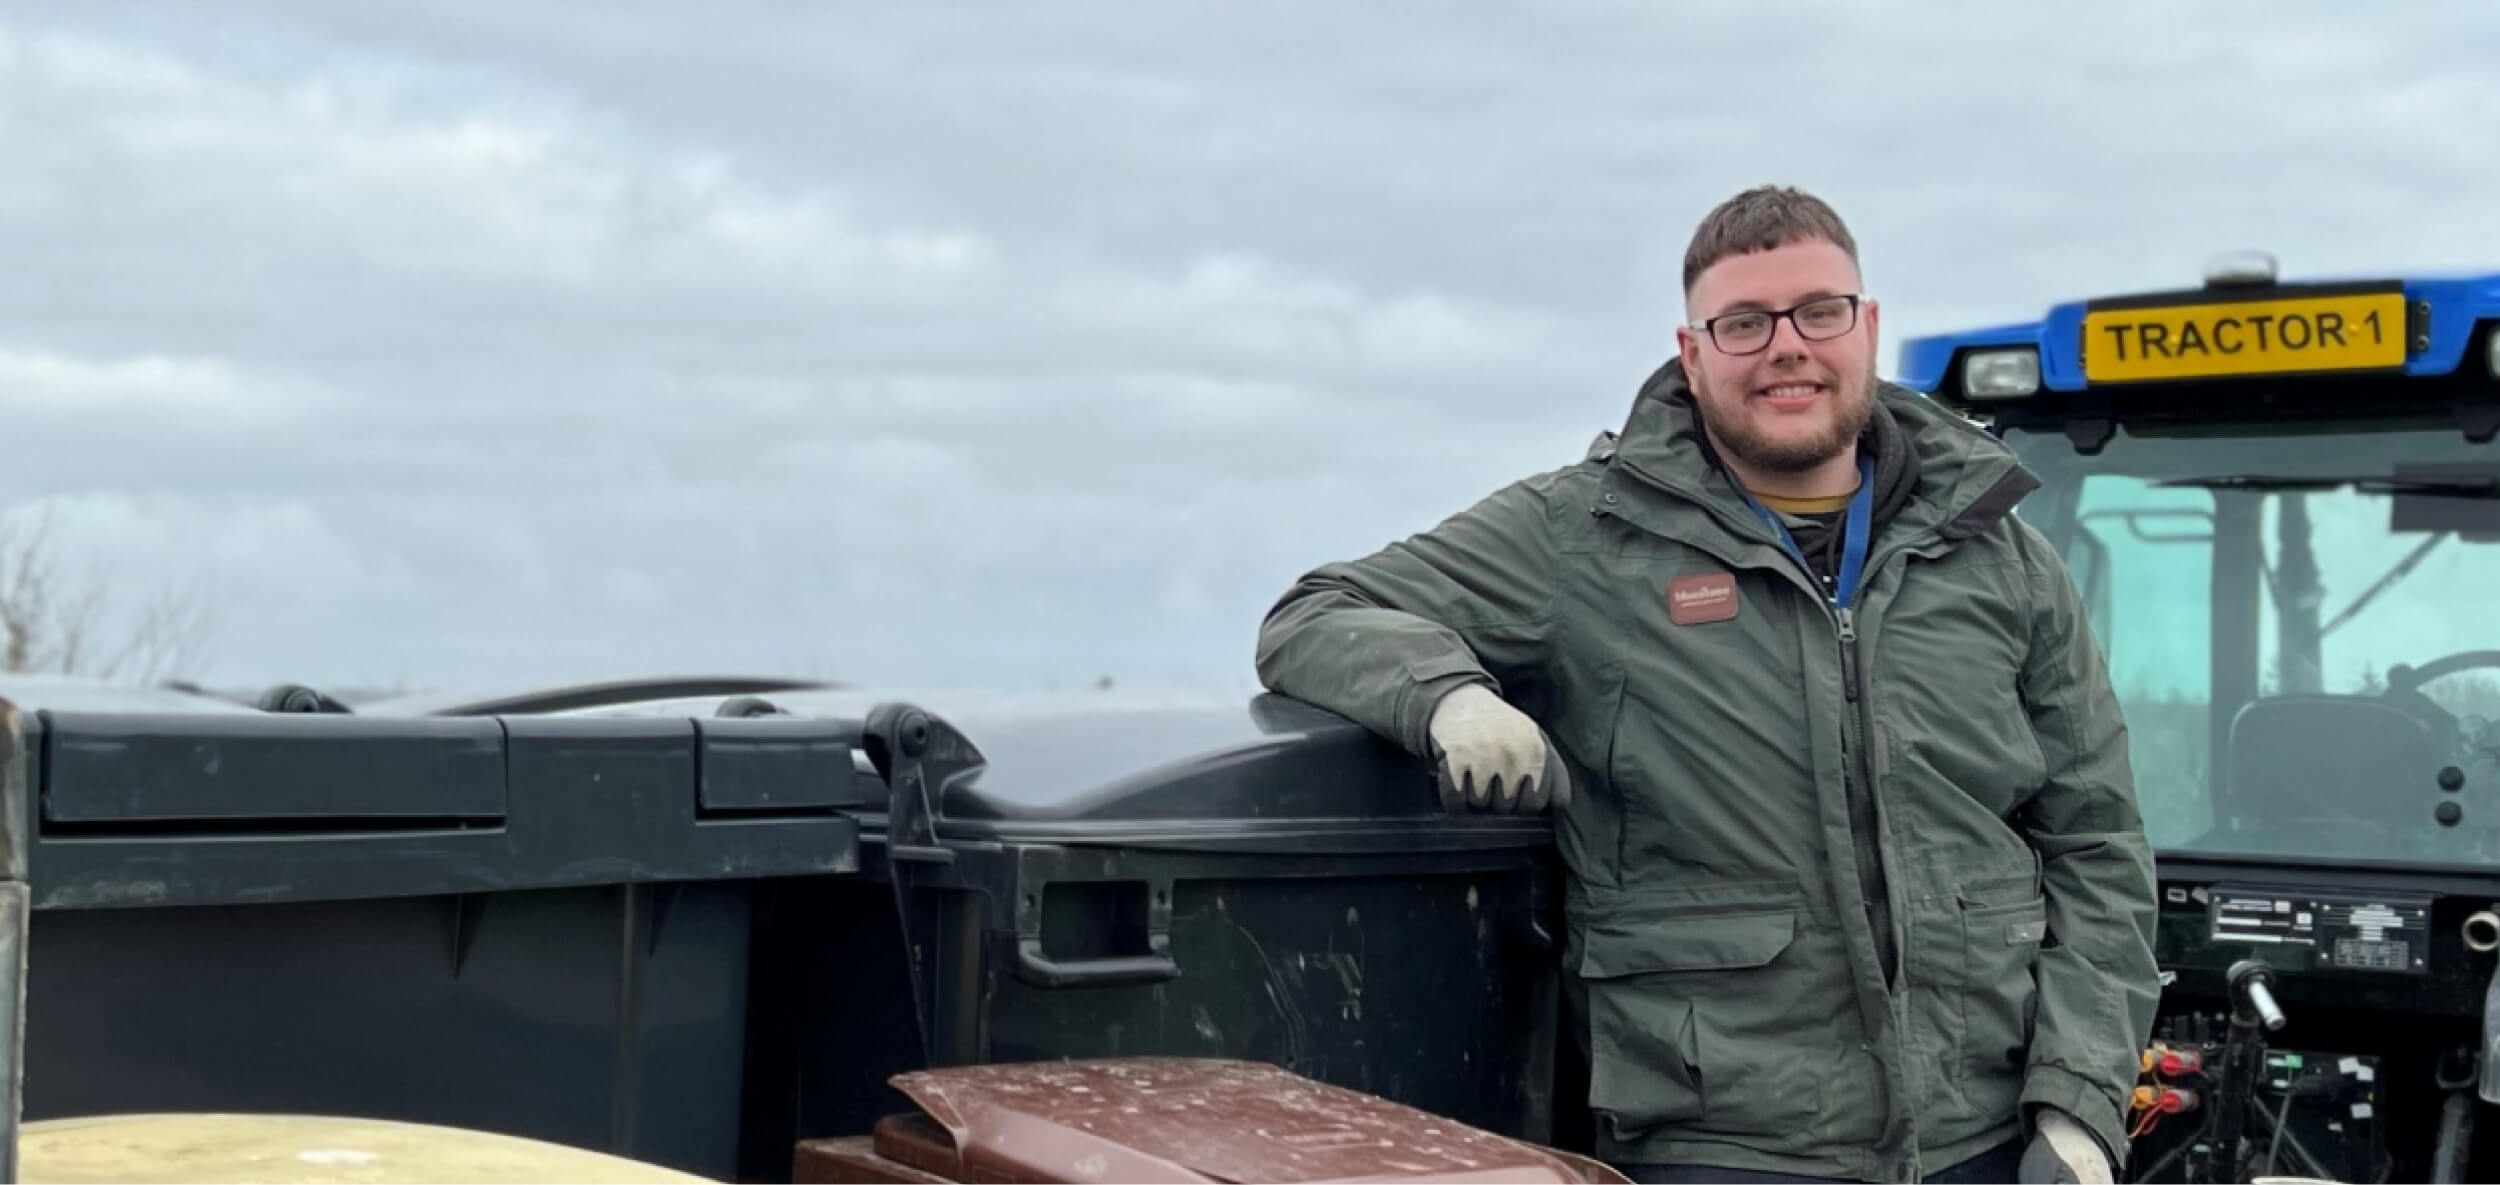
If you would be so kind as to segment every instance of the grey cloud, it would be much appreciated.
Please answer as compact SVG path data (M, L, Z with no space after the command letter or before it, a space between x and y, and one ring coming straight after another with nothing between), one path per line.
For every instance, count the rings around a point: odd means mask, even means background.
M1503 481L1570 460L1670 346L1683 237L1709 203L1755 180L1797 180L1834 196L1860 232L1888 336L2030 314L2048 299L2186 281L2210 250L2265 245L2302 271L2460 266L2497 228L2485 202L2500 163L2475 147L2500 94L2484 58L2500 20L2465 6L2411 12L2401 25L2328 4L2114 5L2072 10L1862 6L1474 5L600 6L476 2L413 6L63 4L0 25L0 416L22 444L0 477L0 506L53 497L95 553L145 575L214 577L225 623L213 678L489 683L672 667L799 669L886 682L1078 683L1093 676L1242 688L1257 614L1299 570L1423 527Z

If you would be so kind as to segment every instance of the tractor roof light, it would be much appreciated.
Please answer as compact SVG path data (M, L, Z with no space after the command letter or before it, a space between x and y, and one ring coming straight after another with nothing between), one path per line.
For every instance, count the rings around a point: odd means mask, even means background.
M2040 386L2041 368L2037 350L2029 347L1975 350L1963 360L1962 388L1966 397L1976 400L2023 398L2036 393Z
M2495 378L2500 378L2500 326L2495 326L2487 337L2487 359L2488 369Z
M2208 287L2261 287L2277 283L2280 273L2279 261L2270 253L2258 250L2224 252L2209 259L2204 270L2204 281Z

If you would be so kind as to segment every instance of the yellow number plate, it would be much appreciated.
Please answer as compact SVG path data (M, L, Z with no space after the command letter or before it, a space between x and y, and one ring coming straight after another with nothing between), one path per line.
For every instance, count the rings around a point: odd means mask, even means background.
M2086 380L2094 383L2400 368L2406 360L2406 306L2402 293L2388 292L2199 305L2097 310L2085 316L2083 356Z

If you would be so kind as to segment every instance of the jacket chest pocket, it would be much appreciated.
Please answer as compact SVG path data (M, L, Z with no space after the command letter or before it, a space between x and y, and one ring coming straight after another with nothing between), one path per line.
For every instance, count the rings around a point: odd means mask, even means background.
M1801 1039L1822 1021L1802 1014L1816 1006L1804 988L1805 960L1793 954L1805 916L1795 907L1746 906L1729 912L1638 920L1588 930L1579 969L1586 992L1591 1056L1590 1104L1617 1140L1633 1142L1662 1127L1691 1126L1715 1132L1791 1135L1810 1122L1821 1100L1808 1059L1797 1057Z
M1955 790L2000 818L2045 776L2045 761L2021 692L2020 676L2030 649L2021 591L2008 583L2014 571L2003 563L1951 555L1941 560L1910 566L1862 658L1874 684L1873 695L1898 768L1914 786Z
M1663 558L1649 563L1616 562L1582 580L1565 642L1586 663L1602 663L1612 703L1603 724L1605 736L1582 738L1584 748L1606 754L1602 772L1619 806L1619 829L1610 863L1620 884L1665 887L1685 883L1692 868L1775 875L1813 862L1816 832L1798 822L1815 818L1817 783L1797 594L1766 573ZM1686 586L1685 622L1674 621L1673 591L1687 579L1705 583ZM1837 637L1824 662L1837 670Z

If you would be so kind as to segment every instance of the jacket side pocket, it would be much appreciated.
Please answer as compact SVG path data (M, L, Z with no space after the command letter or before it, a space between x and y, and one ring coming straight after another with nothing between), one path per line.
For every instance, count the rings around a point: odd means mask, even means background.
M1796 938L1796 909L1751 907L1742 912L1647 919L1589 930L1579 965L1588 1000L1591 1053L1590 1106L1616 1141L1637 1142L1663 1126L1697 1125L1716 1132L1776 1127L1799 1100L1781 1097L1782 1068L1795 1062L1793 1043L1761 1040L1766 1012L1794 993L1781 991L1770 968Z
M1961 1010L1957 1048L1962 1094L1973 1122L2014 1113L2034 1032L2038 998L2037 967L2047 928L2046 901L2035 882L2024 882L1966 886L1957 895L1961 918L1963 973L1958 984Z

